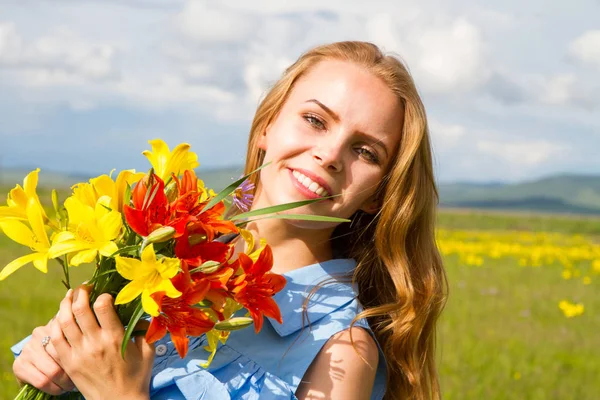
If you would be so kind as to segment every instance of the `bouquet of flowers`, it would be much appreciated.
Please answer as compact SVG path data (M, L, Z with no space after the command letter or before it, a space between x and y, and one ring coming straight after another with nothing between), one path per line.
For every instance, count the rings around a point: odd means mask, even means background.
M47 213L37 195L38 169L28 174L23 183L10 191L6 206L0 207L0 229L11 239L32 249L32 253L11 261L0 273L0 280L29 263L42 272L47 272L48 260L55 259L62 267L65 287L70 288L69 267L87 263L96 263L93 275L88 282L91 286L90 304L103 292L114 295L118 315L126 328L121 350L123 355L130 340L138 321L143 318L151 320L144 337L151 344L169 333L181 358L187 355L189 336L206 335L207 367L214 356L219 342L225 343L231 331L253 325L258 334L265 315L282 323L280 311L272 296L284 287L286 278L270 271L274 261L270 247L262 240L256 245L252 234L243 228L247 222L261 218L288 218L343 222L348 220L324 216L276 214L283 211L309 204L320 199L302 201L249 211L253 188L247 174L218 193L206 188L193 170L200 164L188 144L180 144L171 151L161 139L150 140L152 150L143 152L153 166L147 174L129 170L121 171L113 181L112 175L103 175L73 186L71 195L60 205L56 190L52 191L53 213ZM49 399L53 397L25 384L16 399ZM245 240L248 253L235 254L229 239L237 235Z

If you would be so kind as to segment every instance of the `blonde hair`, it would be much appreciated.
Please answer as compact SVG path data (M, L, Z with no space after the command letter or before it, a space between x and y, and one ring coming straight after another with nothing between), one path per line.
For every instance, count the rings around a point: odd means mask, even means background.
M259 137L276 117L287 99L296 81L322 60L336 60L350 62L365 68L383 81L401 101L404 110L402 134L398 152L377 191L380 207L378 214L370 215L359 211L351 217L352 223L339 225L332 234L333 248L347 249L345 255L356 259L357 263L353 278L359 289L358 299L365 310L354 319L353 324L360 318L367 319L384 353L387 370L386 399L418 399L441 398L439 383L435 360L436 323L446 301L448 286L441 258L436 245L434 227L438 196L433 173L431 149L425 110L413 80L407 68L395 57L383 54L377 46L366 42L348 41L319 46L308 51L289 67L268 92L259 105L251 127L245 170L247 174L262 165L265 153L258 146ZM252 177L256 185L258 173Z

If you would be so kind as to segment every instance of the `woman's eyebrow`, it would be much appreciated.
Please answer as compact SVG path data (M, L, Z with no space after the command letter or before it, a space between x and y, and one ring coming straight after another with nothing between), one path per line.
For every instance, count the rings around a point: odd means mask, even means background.
M311 102L316 104L319 106L327 113L337 122L341 121L340 120L339 116L328 107L319 101L315 99L311 99L309 100L308 100L304 103L308 103Z
M366 133L362 132L357 132L359 135L369 139L372 141L372 145L378 146L378 147L382 148L385 154L386 158L389 157L388 151L386 146L382 139L378 139ZM328 114L337 122L341 121L339 117L335 112L325 105L319 101L315 99L310 99L304 103L315 103L320 107Z

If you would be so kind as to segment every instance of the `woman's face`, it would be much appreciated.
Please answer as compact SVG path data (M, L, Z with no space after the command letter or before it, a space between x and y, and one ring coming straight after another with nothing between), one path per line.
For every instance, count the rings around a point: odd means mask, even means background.
M374 201L374 193L387 170L398 148L403 122L403 109L399 101L383 81L355 64L339 61L323 61L314 66L309 72L297 81L281 111L260 138L259 145L265 152L265 162L273 162L261 171L259 189L256 194L254 206L262 207L332 195L337 197L292 210L288 213L316 214L347 218L360 209L367 212L376 212L378 204ZM334 224L300 222L295 225L323 228Z

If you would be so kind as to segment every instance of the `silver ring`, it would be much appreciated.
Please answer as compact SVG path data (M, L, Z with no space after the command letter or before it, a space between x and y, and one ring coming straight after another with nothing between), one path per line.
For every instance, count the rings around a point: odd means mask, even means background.
M51 338L50 336L46 336L42 338L41 343L43 348L45 349L48 344L50 343Z

